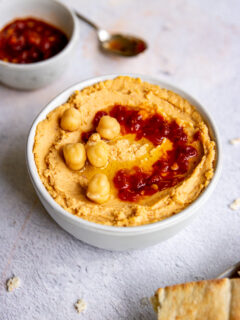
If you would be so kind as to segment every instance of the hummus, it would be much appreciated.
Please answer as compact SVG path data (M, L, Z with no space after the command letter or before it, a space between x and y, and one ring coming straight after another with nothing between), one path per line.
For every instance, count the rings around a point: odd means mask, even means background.
M201 116L189 102L175 93L138 79L127 77L118 77L113 80L104 81L79 91L75 91L68 101L48 114L45 120L41 121L37 126L33 151L38 172L41 179L46 189L59 205L72 214L92 222L108 225L119 226L136 226L156 222L176 214L193 202L206 187L214 174L215 150L215 144L212 140L207 126ZM158 145L146 138L136 139L136 134L122 132L117 138L107 141L109 147L108 164L102 168L96 168L87 162L83 169L76 171L71 170L66 166L63 156L63 146L69 143L75 143L82 142L82 133L93 130L93 120L96 113L102 110L106 111L114 105L127 106L131 109L139 109L143 119L151 115L158 114L170 123L174 122L184 131L188 145L196 151L193 158L189 159L188 168L182 179L176 181L169 187L165 187L151 194L140 197L135 201L124 201L119 197L114 178L120 169L129 170L138 167L145 172L150 172L152 167L159 159L164 158L173 147L172 141L165 137ZM102 204L97 204L86 198L86 190L89 181L96 173L104 173L109 179L111 190L109 200ZM72 106L80 112L81 125L79 129L72 132L61 129L60 122L63 113ZM179 167L174 163L171 168L172 172ZM159 188L154 183L151 188Z

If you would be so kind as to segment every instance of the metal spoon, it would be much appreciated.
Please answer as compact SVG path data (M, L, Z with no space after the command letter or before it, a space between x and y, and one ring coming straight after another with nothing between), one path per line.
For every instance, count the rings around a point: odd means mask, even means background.
M130 57L131 56L135 56L147 49L147 45L145 41L139 38L130 35L120 34L111 34L107 31L98 27L97 25L89 20L78 12L75 11L76 16L88 24L96 30L100 46L100 48L106 52L112 53L118 55Z
M236 278L240 277L240 262L237 263L229 268L219 275L218 275L217 279L226 278L226 277L229 278Z

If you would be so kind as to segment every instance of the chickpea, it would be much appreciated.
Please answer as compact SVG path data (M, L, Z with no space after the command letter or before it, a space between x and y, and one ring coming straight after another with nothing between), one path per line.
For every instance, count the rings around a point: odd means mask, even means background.
M94 202L101 204L107 201L109 197L110 193L110 184L108 179L106 175L101 173L97 173L99 174L94 175L90 181L88 185L87 192L87 197Z
M70 144L66 144L63 148L63 153L65 161L68 167L73 170L78 170L82 169L85 164L86 160L86 153L84 145L80 143L68 143Z
M87 154L88 159L91 164L96 167L101 168L99 167L104 167L107 163L108 161L109 147L106 142L99 140L101 141L99 141L95 143L91 143L87 144L86 148Z
M100 120L96 130L101 136L101 137L109 140L114 138L118 136L120 133L120 125L118 121L114 118L109 116L103 116Z
M80 112L76 109L72 107L66 110L65 110L62 116L60 124L62 129L68 131L73 131L77 130L80 126L81 122L81 117Z

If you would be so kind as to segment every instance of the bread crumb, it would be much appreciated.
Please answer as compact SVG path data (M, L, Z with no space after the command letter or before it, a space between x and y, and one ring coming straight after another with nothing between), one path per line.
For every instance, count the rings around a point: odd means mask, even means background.
M20 286L20 279L17 277L15 276L13 277L8 280L6 286L7 284L7 289L10 293L11 292L16 289Z
M140 301L141 306L144 307L148 306L150 303L150 301L148 297L143 297Z
M232 145L240 144L240 138L234 138L236 139L231 139L230 142Z
M238 210L240 207L240 198L238 198L232 202L230 206L231 209L234 210Z
M87 306L85 301L82 299L78 299L74 306L78 313L81 313L85 311Z

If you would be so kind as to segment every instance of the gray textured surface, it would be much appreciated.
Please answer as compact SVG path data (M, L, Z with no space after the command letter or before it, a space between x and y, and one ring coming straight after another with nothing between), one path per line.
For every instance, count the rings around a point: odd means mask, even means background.
M140 305L140 299L153 293L157 287L180 282L213 277L240 259L240 212L233 212L227 207L232 200L240 196L240 146L231 146L227 140L240 136L240 97L239 93L240 81L240 21L239 17L240 1L181 0L177 1L136 1L105 0L101 1L82 1L72 0L67 3L74 6L109 29L127 31L149 37L149 50L143 55L133 59L107 57L98 52L94 32L81 22L81 38L72 65L58 81L46 88L33 92L20 92L0 87L0 278L0 320L15 319L21 320L32 319L155 319L150 307ZM41 206L27 176L24 154L25 142L29 128L34 118L49 100L70 85L85 78L115 72L137 72L156 76L180 86L198 99L207 107L214 117L221 133L223 146L223 172L219 183L212 197L201 210L200 214L190 226L173 238L166 242L141 251L117 253L96 249L76 240L58 227ZM14 274L21 278L21 287L11 294L5 290L5 280ZM89 304L85 314L77 314L72 306L78 298L82 298Z

